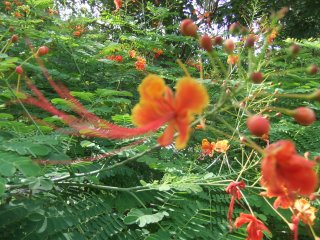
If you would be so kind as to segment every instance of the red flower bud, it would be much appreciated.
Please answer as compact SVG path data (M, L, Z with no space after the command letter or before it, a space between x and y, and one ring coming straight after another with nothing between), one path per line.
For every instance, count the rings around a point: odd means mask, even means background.
M19 73L19 75L23 74L23 70L22 66L17 66L15 70L18 75Z
M241 25L237 22L233 23L232 23L229 28L229 32L233 34L235 34L239 33L241 29Z
M200 42L200 46L207 51L210 52L212 51L212 42L211 38L207 35L203 35L202 37L201 35Z
M270 125L269 121L265 118L260 115L256 115L249 117L247 120L247 126L250 132L254 135L260 137L265 134L267 134L269 133Z
M38 55L41 55L39 56L44 55L45 55L49 52L49 48L46 46L41 46L38 50Z
M11 38L11 42L15 43L15 41L16 43L19 39L18 35L13 35Z
M309 66L308 70L309 74L314 75L318 73L319 71L319 67L315 64L311 64L313 65Z
M225 49L228 53L232 52L235 48L235 44L234 44L233 40L229 39L227 39L224 44L225 45Z
M186 19L182 21L180 25L180 29L183 35L195 37L196 36L198 27L197 26L191 19Z
M290 46L290 51L292 55L297 55L300 51L300 46L296 44L294 44Z
M254 46L255 40L256 40L254 35L249 35L246 40L245 45L245 47L250 48Z
M255 83L258 84L262 82L264 78L263 74L260 72L253 72L252 74L251 72L250 78L254 84Z
M215 44L213 45L222 45L223 39L221 36L216 36L214 39L213 43Z
M309 108L305 107L300 107L296 109L295 108L293 116L296 121L300 124L306 126L310 125L316 120L316 116L313 110Z

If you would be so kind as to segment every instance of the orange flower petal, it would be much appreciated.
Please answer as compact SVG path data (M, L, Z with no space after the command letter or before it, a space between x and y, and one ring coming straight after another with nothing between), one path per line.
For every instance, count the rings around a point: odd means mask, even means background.
M166 86L164 80L156 75L150 74L143 80L138 89L138 90L140 94L140 100L143 101L153 101L162 98L165 92L166 88Z
M162 146L166 146L172 143L173 141L175 131L175 127L174 122L171 122L167 127L164 132L162 136L158 139L158 143Z
M149 104L139 104L134 107L132 111L132 119L133 123L137 126L143 126L162 117L161 112L157 111L157 106L151 103Z
M218 152L222 153L226 153L229 148L230 147L229 142L228 140L223 140L221 141L217 141L215 145L215 150Z
M186 116L185 117L178 119L176 119L177 128L179 133L179 135L176 139L176 147L177 149L181 149L185 148L189 139L190 127L189 125L192 120L190 117Z
M205 87L190 77L184 77L177 83L176 88L176 95L175 104L176 110L178 113L182 112L187 111L193 114L198 114L202 113L203 109L207 106L209 102L209 98L206 90Z

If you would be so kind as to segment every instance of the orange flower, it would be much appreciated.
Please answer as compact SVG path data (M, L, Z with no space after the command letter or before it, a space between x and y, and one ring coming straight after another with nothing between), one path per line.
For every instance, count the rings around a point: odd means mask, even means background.
M134 50L130 50L129 53L129 55L131 58L135 58L136 54L136 51Z
M71 34L73 34L73 36L78 37L80 37L82 33L81 31L75 31Z
M245 188L245 184L243 181L237 182L234 181L230 183L226 189L227 190L225 191L231 195L231 199L228 211L227 218L230 224L230 231L232 231L232 218L234 207L235 198L236 199L241 200L241 196L240 187L241 189Z
M199 83L190 77L184 77L177 82L175 96L172 91L165 83L163 79L155 75L150 74L146 77L138 88L140 95L140 101L134 108L132 112L132 118L135 125L140 126L146 125L160 118L168 117L168 125L162 136L157 140L162 146L166 146L172 143L175 131L177 131L179 135L176 140L176 145L177 149L181 149L185 147L189 138L190 128L190 124L194 119L194 114L201 114L204 108L208 105L209 99L206 89Z
M223 141L218 141L216 142L216 146L215 151L222 153L226 153L229 148L230 147L229 142L228 140L221 140Z
M229 55L227 61L228 64L236 65L234 64L238 63L239 59L239 56L237 55Z
M259 220L254 216L250 214L247 214L241 213L239 217L235 220L235 227L238 228L247 223L248 223L247 229L248 237L247 236L246 240L262 240L263 238L263 231L265 231L269 232L268 228L264 225L264 223Z
M278 35L278 31L275 29L273 29L271 33L268 37L267 40L269 44L271 44L277 36Z
M16 18L21 18L22 16L19 12L15 12L14 15Z
M215 148L215 143L213 142L210 143L207 139L203 139L202 142L202 147L201 145L203 155L207 155L211 157L213 156Z
M296 196L299 195L309 196L314 191L317 186L317 175L313 169L314 163L297 154L294 144L290 141L286 140L281 140L269 146L266 150L266 154L262 161L261 168L262 174L261 185L267 188L267 192L266 193L268 197L278 197L275 203L275 207L277 205L284 208L291 206Z
M309 224L313 225L314 221L316 218L315 214L316 212L316 208L311 206L309 202L305 199L299 199L295 201L294 206L294 212L297 217L302 220L305 224Z
M146 64L146 60L144 58L140 57L138 57L136 63L135 61L135 66L137 70L141 71L145 70Z

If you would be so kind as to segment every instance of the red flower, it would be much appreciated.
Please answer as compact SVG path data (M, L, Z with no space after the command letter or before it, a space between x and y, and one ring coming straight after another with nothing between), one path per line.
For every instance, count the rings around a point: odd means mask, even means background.
M314 192L317 185L317 175L313 169L314 163L297 154L294 144L290 141L286 140L281 140L269 146L266 150L266 154L262 161L262 174L261 185L267 188L267 196L272 197L279 197L275 202L275 207L279 206L285 208L292 206L293 202L297 195L309 196L310 194Z
M231 199L228 212L227 218L230 224L230 231L232 231L232 217L234 208L234 204L235 200L236 199L240 200L241 198L241 193L239 189L240 188L245 188L245 184L243 181L237 182L234 181L230 183L226 189L227 190L225 191L231 195Z
M247 223L248 223L247 229L248 237L247 236L246 240L262 240L263 238L263 231L265 231L269 232L268 228L264 225L264 223L259 220L254 216L250 214L247 214L241 213L239 217L235 220L235 227L238 228Z
M122 0L114 0L114 3L116 7L116 11L120 9L122 6Z
M115 57L115 61L119 62L119 63L123 62L123 59L121 55L118 55Z

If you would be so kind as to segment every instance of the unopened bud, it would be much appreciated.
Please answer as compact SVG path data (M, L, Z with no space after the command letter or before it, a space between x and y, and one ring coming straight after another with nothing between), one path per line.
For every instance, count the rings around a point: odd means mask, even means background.
M228 39L227 39L224 44L225 46L225 48L226 52L230 53L233 52L234 48L235 50L235 45L233 41L234 40Z
M198 27L197 26L191 19L186 19L182 21L180 25L180 29L183 34L183 35L195 37L197 34Z
M296 44L294 44L290 46L290 53L293 55L297 55L300 51L300 46Z
M241 27L240 23L236 22L234 23L232 23L229 28L229 32L233 34L238 34L240 32L241 28Z
M212 50L212 46L213 44L211 39L208 35L204 35L200 37L200 46L205 50L209 52L213 51Z
M220 36L216 36L214 39L213 44L216 45L222 45L223 41L223 38Z
M315 64L311 64L313 65L309 66L308 70L309 74L314 75L318 73L319 71L319 67Z

